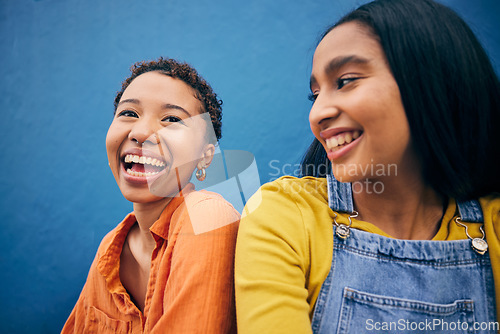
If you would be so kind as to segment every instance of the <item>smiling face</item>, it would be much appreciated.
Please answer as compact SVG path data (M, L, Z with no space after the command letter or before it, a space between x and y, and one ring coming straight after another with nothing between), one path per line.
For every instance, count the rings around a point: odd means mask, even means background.
M196 98L194 89L182 81L158 72L147 72L135 78L125 90L116 109L115 116L107 134L106 145L110 167L122 193L127 200L136 203L142 203L158 201L165 197L175 196L189 181L195 168L209 165L215 146L207 142L206 135L207 127L204 121L206 113L200 114L202 107L201 102Z
M415 157L410 144L410 131L397 84L391 73L381 46L366 27L354 22L349 22L336 27L325 36L315 51L311 79L311 92L314 103L309 115L310 125L315 136L322 144L332 164L335 177L341 182L352 182L370 178L382 177L379 168L397 165L398 175L404 169L415 169ZM372 175L373 170L378 171L377 175Z

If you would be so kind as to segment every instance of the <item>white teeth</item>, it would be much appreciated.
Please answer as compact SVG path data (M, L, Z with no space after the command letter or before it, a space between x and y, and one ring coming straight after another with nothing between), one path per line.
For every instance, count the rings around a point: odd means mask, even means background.
M136 172L132 171L130 168L125 171L130 175L138 177L149 177L157 174L160 172L146 172L148 173L140 172Z
M160 167L164 167L165 163L162 161L154 158L129 154L127 154L124 159L124 163L129 163L134 162L132 163L148 164L154 166Z
M335 136L327 139L326 141L326 145L329 150L333 149L341 145L348 144L359 137L361 133L358 129L354 131L350 132L345 132Z
M333 138L329 138L327 142L327 146L330 147L334 147L338 146L338 141L336 137L331 137Z
M345 136L345 143L349 143L352 142L353 139L351 133L346 133Z

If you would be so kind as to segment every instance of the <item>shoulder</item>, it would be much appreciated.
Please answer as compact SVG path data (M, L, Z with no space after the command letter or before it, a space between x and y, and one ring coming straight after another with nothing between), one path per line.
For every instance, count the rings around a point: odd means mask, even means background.
M312 209L316 207L324 207L328 201L327 196L327 184L326 179L310 177L299 178L288 176L284 176L274 181L264 184L249 200L243 212L243 218L252 214L255 212L259 213L282 214L284 210L296 210L300 211Z
M500 193L495 193L488 196L483 197L479 199L482 208L485 221L485 225L491 223L495 226L500 224Z
M205 190L201 190L192 192L185 197L186 206L190 212L199 211L210 212L210 214L218 218L229 219L235 221L240 219L240 215L236 209L226 200L219 194Z
M261 238L265 235L273 235L292 243L302 240L304 243L311 235L315 235L320 231L326 231L331 223L327 220L331 213L328 205L326 179L309 177L299 178L286 176L264 185L250 198L243 211L240 227L240 234L245 237Z
M322 197L326 196L326 188L327 182L325 178L307 177L298 178L291 176L283 176L276 180L265 184L260 188L264 191L277 191L282 193L282 195L291 195L294 197L299 196L318 196Z
M219 194L208 191L202 190L189 193L185 198L186 207L185 205L184 214L188 216L193 228L195 234L203 233L223 227L234 223L238 223L240 219L240 215L234 207Z

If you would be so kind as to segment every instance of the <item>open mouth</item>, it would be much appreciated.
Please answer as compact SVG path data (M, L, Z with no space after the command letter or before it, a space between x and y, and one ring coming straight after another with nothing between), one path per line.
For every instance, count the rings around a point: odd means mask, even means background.
M132 154L128 154L123 157L122 162L126 173L132 176L139 177L149 177L154 176L158 174L163 171L166 167L166 163L162 160L155 157L144 156Z
M347 131L326 139L326 145L329 151L334 152L341 149L346 146L358 139L361 135L363 131L357 130L353 130L355 131Z

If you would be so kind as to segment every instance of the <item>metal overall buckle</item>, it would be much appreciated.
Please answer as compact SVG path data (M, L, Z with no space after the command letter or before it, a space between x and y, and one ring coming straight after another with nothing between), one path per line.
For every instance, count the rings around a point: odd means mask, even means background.
M336 231L336 235L341 238L344 239L348 238L350 235L350 228L352 224L352 222L351 218L354 218L358 216L358 212L357 211L353 211L353 213L349 216L348 217L349 223L348 225L342 224L337 223L336 219L338 215L334 211L335 216L334 219L334 223L337 227Z
M462 218L459 217L455 218L456 225L457 224L465 228L465 232L467 236L471 241L472 239L472 244L471 246L474 251L481 255L484 255L488 249L488 245L485 239L485 233L483 227L484 226L480 226L480 230L482 234L482 238L472 238L468 233L468 228L466 224L461 223L461 219Z

